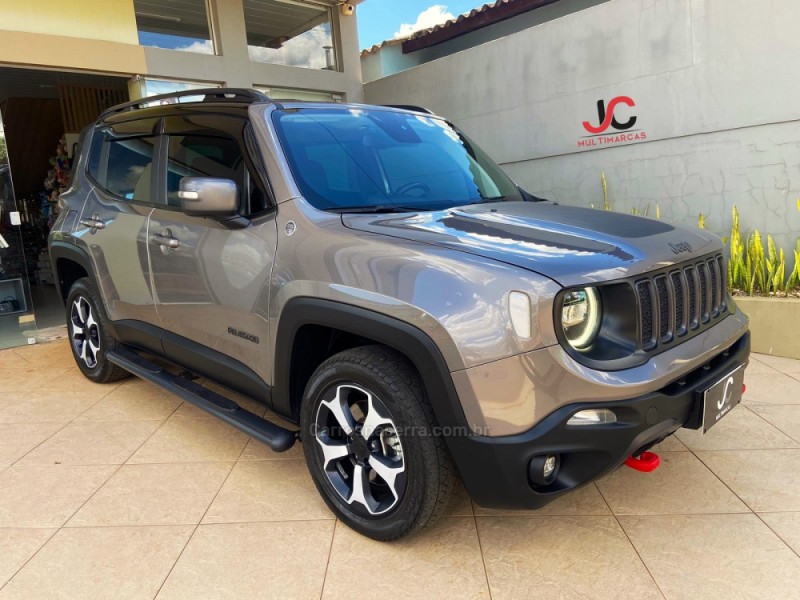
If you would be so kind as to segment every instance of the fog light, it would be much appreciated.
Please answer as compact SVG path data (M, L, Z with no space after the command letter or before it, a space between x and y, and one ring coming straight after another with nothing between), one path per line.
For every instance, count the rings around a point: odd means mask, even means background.
M555 471L557 464L557 457L554 455L548 455L545 459L543 470L543 475L545 480L551 480L552 476Z
M541 455L533 458L529 465L529 477L532 484L539 487L550 485L556 478L560 465L560 459L559 455Z
M600 409L588 409L577 412L567 421L567 426L586 426L608 424L618 421L616 415L611 409L602 408Z

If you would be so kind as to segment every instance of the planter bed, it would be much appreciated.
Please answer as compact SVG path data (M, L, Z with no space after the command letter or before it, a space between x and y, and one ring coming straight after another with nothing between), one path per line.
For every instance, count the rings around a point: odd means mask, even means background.
M734 301L750 319L751 339L753 352L800 359L800 300L792 298L772 298L736 296Z

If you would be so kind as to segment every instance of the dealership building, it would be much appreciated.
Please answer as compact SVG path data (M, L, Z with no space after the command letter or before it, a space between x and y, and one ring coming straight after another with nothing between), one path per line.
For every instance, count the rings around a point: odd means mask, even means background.
M0 0L0 191L0 348L46 339L48 328L64 325L64 313L55 291L46 245L47 234L53 222L57 196L68 182L73 150L79 132L105 108L126 101L178 90L214 87L258 88L272 97L332 101L363 101L363 90L354 6L361 0L346 3L336 0L72 0L66 4L55 0Z

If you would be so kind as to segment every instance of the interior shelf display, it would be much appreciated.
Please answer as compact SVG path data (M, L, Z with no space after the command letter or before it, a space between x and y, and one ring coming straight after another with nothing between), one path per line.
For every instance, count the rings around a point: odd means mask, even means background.
M25 297L23 282L21 278L16 278L12 279L6 279L0 280L0 316L3 316L27 312L27 305Z

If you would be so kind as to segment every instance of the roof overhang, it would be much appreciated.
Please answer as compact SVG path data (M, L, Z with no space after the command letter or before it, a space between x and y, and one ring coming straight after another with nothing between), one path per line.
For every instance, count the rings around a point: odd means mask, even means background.
M493 4L483 6L433 29L418 33L402 43L402 52L406 54L442 43L479 29L556 2L559 0L499 0Z

